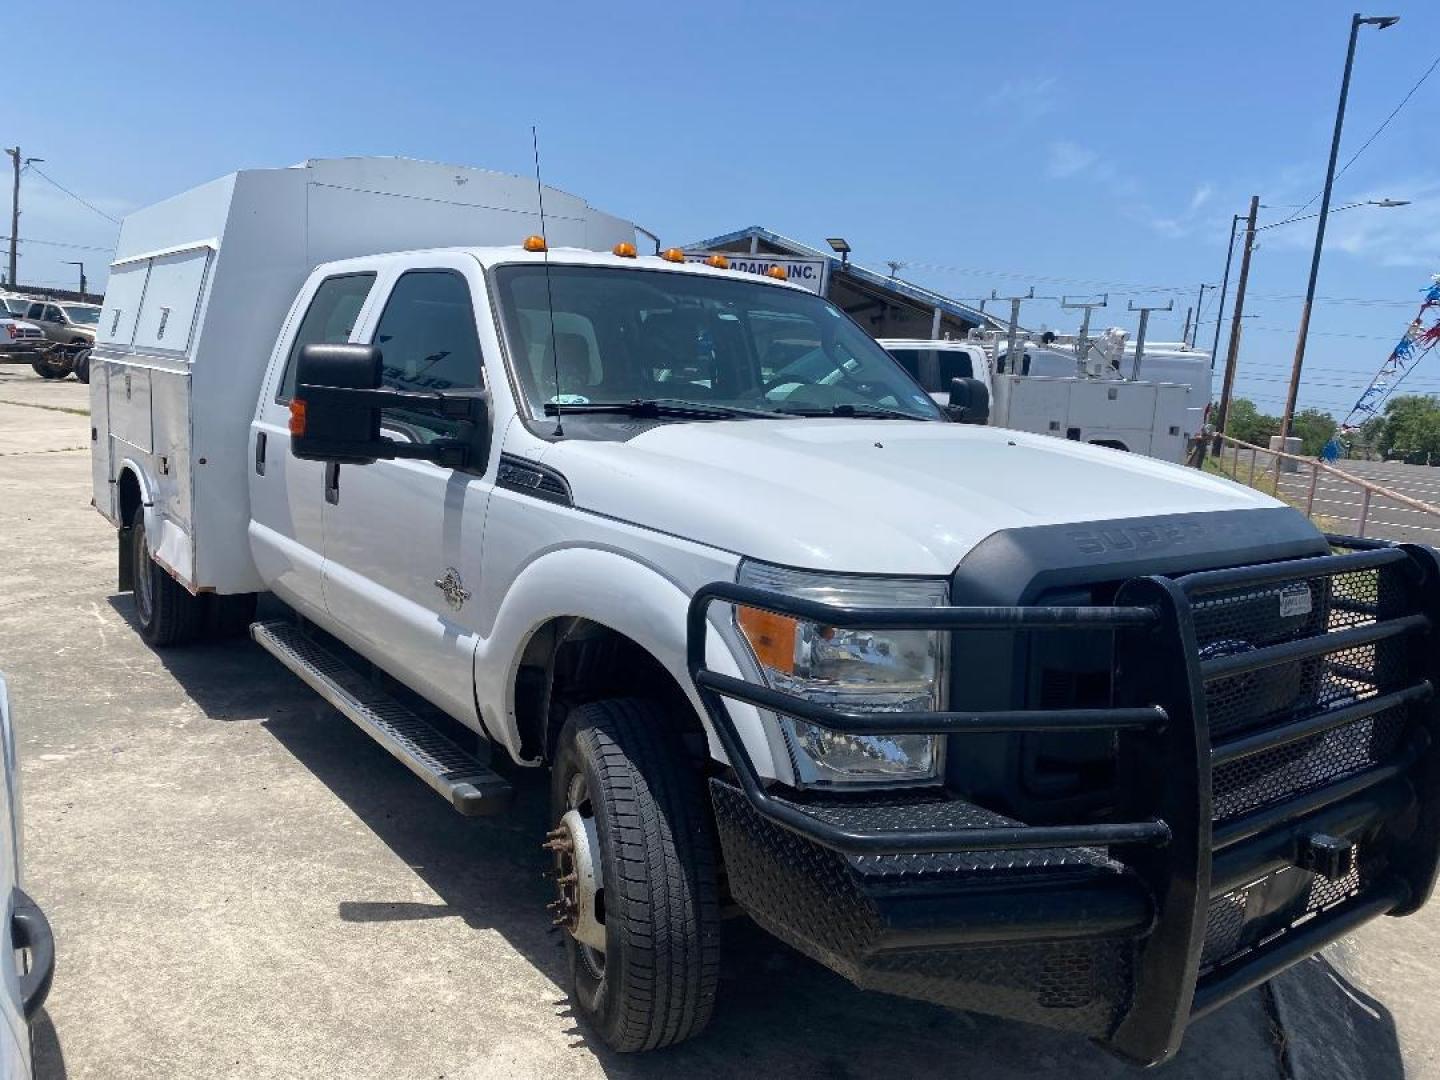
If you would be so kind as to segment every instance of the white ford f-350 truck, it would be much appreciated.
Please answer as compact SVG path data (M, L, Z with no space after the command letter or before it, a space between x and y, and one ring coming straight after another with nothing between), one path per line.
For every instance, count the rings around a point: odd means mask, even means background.
M1298 513L1250 489L1162 462L1037 435L957 422L841 311L788 283L685 262L681 251L636 258L633 226L557 192L516 178L403 160L358 159L237 173L127 217L91 363L95 504L119 529L120 588L133 590L139 631L157 647L245 626L257 593L271 591L295 617L252 624L253 638L467 815L504 810L517 766L548 767L553 801L536 857L554 862L552 917L566 931L576 1011L615 1050L654 1049L697 1034L715 1007L723 909L733 909L863 987L1068 1029L1141 1063L1172 1055L1188 1023L1374 916L1412 913L1432 890L1440 841L1436 682L1440 565L1430 549L1326 538ZM384 693L351 666L377 665L400 685ZM456 722L453 738L419 718L436 707Z

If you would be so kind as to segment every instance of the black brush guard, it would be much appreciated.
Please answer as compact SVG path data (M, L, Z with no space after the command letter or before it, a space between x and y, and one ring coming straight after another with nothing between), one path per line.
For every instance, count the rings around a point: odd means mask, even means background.
M708 584L690 602L688 669L734 774L711 782L732 893L759 923L863 986L1083 1032L1129 1060L1155 1064L1176 1052L1188 1024L1380 914L1408 915L1430 895L1440 855L1440 722L1432 689L1440 680L1440 560L1432 549L1329 538L1339 554L1125 582L1110 606L1046 607L842 608L730 583ZM1113 688L1109 707L963 712L873 713L832 708L709 670L704 663L709 608L734 603L838 628L1114 634ZM725 705L726 697L848 734L924 733L948 736L954 754L968 735L1113 731L1123 780L1117 821L1028 826L945 794L812 799L768 788L754 767ZM1200 646L1197 619L1212 641L1228 612L1302 586L1317 608L1308 633L1245 649ZM1255 912L1266 890L1292 888L1300 872L1320 902L1252 940L1211 954L1225 911ZM1263 701L1267 680L1290 680L1314 706L1248 723L1230 699ZM1356 734L1380 760L1341 759L1329 772L1310 768L1331 737ZM1280 797L1243 799L1255 784L1305 766L1311 779ZM1212 738L1211 697L1228 734ZM1215 810L1217 773L1231 809Z

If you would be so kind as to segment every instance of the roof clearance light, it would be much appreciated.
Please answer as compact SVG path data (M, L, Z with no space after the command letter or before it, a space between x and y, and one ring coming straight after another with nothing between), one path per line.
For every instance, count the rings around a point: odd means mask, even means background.
M766 270L766 275L779 280L786 280L788 277L788 271L782 265L773 265Z
M531 235L526 237L522 244L525 251L532 252L543 252L547 250L547 244L545 238L540 235Z
M729 266L729 260L722 255L718 254L714 254L705 259L705 264L716 269L727 269Z
M625 242L618 242L612 250L613 254L620 257L633 258L637 257L637 251L636 247L633 243Z
M684 251L676 246L665 250L662 254L662 258L667 261L675 263L680 263L685 261Z

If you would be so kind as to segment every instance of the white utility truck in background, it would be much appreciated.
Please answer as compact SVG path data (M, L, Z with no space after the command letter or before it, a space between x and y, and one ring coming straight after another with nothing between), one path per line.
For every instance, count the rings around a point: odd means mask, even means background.
M1073 346L1062 340L1016 342L1020 363L1010 365L1003 331L988 331L964 340L883 339L879 341L938 402L948 402L953 378L973 379L985 385L990 397L990 425L1044 434L1178 462L1184 460L1191 441L1202 429L1209 398L1207 368L1203 395L1197 390L1190 367L1179 367L1175 359L1163 356L1152 371L1147 345L1145 379L1127 378L1100 349L1102 344L1124 351L1124 331L1111 331L1100 343L1092 342L1082 362Z
M535 835L555 873L550 918L564 929L575 1010L595 1036L621 1052L659 1048L699 1033L716 1007L725 905L863 987L1064 1028L1142 1063L1173 1055L1189 1022L1375 915L1413 912L1430 892L1440 851L1435 624L1440 618L1440 560L1423 547L1335 549L1301 514L1251 489L1163 462L955 419L843 313L813 292L667 252L637 258L632 225L556 191L509 176L406 161L358 159L235 173L126 218L92 363L95 506L119 528L119 565L142 635L157 647L237 628L268 590L290 615L252 624L251 637L466 815L503 811L517 767L550 769L550 813Z

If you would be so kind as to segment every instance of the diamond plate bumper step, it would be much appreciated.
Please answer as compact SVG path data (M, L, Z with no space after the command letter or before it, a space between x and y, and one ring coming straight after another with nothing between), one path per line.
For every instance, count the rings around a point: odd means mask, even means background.
M495 815L508 809L513 793L510 783L451 740L321 646L304 635L296 626L283 620L252 623L250 630L252 638L334 707L360 727L465 816Z

